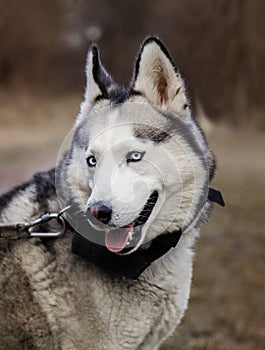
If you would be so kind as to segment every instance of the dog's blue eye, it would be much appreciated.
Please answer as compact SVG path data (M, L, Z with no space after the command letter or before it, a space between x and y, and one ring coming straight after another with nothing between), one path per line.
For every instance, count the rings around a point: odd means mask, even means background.
M142 160L143 157L145 152L133 151L131 152L129 152L126 156L127 163L130 162L137 162L141 160Z
M96 158L92 155L90 156L86 159L87 163L88 166L91 167L95 167L97 163Z

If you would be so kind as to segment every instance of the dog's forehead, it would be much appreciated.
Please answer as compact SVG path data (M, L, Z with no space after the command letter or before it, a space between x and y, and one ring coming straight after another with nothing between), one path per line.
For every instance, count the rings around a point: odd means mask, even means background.
M90 131L91 135L89 148L92 149L103 152L107 148L109 148L123 143L128 141L133 138L133 133L130 124L123 120L121 116L121 109L118 107L106 109L97 122L91 124Z
M89 149L101 151L99 152L106 150L106 147L112 147L118 144L130 143L130 140L150 141L155 143L159 143L168 140L168 133L172 125L171 120L167 117L167 113L156 108L152 105L141 100L135 101L128 100L122 103L113 105L110 104L101 108L96 108L92 110L84 123L86 125L85 129L89 131Z
M134 125L146 123L147 126L159 126L165 122L164 116L151 104L146 100L145 100L140 97L136 96L137 97L133 97L133 100L129 100L124 103L120 105L121 117L125 121L134 123Z
M140 96L134 96L130 99L129 99L122 103L117 104L107 103L104 104L99 101L91 111L88 117L88 122L93 124L97 122L97 125L102 124L114 124L120 122L142 123L144 122L153 126L157 125L161 125L166 120L165 115L165 110L161 110L150 103L147 100Z

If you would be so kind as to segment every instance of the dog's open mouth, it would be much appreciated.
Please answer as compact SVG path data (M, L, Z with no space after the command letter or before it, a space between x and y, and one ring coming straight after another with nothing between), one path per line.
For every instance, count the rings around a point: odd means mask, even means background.
M117 253L127 253L135 247L139 241L141 237L141 228L146 222L150 216L156 203L158 199L158 192L154 191L150 196L147 201L144 207L137 218L128 225L120 228L113 228L109 230L106 234L105 239L105 244L107 249L112 252Z

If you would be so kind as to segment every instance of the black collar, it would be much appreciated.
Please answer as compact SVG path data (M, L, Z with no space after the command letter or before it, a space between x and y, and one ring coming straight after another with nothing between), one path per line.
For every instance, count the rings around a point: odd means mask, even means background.
M107 271L133 279L137 279L146 268L153 262L168 252L171 248L176 246L181 236L181 231L177 231L172 233L166 233L159 236L153 240L147 249L140 249L128 255L119 255L108 251L106 247L92 242L75 232L72 241L72 252L82 257Z
M80 235L70 224L70 228L73 233L72 246L72 251L73 253L82 257L104 270L132 279L137 279L146 268L151 265L151 263L167 253L170 249L176 246L182 234L181 230L176 231L169 233L164 233L155 238L147 249L140 249L128 255L119 255L111 252L102 244L97 244L86 236ZM223 207L225 204L221 192L215 189L209 188L208 197L209 200L217 203Z

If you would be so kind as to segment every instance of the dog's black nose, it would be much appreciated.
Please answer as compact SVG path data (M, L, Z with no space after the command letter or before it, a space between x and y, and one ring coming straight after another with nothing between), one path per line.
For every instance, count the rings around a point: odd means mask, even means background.
M108 224L111 219L112 211L112 209L101 203L96 203L86 209L96 218L100 221L105 224Z

